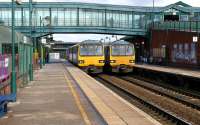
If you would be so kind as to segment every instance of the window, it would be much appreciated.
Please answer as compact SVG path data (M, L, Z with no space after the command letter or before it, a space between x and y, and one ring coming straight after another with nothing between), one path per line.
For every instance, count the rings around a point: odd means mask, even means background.
M117 56L117 55L121 55L125 56L126 54L126 56L133 55L134 54L134 50L133 46L127 45L116 45L112 46L112 55Z
M188 15L180 15L180 21L188 21Z
M80 55L83 56L102 56L103 54L103 47L100 45L81 45L80 48Z
M163 20L163 16L161 15L155 15L154 20L155 22L160 21L162 21Z
M139 25L140 19L140 15L135 15L133 16L134 20L133 19L134 23L133 26L134 24L133 28L140 28Z

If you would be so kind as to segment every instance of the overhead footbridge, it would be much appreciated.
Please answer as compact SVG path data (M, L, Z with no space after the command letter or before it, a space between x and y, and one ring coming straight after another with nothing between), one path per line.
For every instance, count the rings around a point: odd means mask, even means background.
M29 21L31 21L32 26L31 30L33 35L37 37L41 35L41 33L51 34L52 33L93 33L104 34L139 35L145 35L152 21L156 22L160 22L170 20L183 21L189 21L189 19L193 19L192 16L199 17L195 15L200 15L200 8L196 7L192 7L188 5L181 2L176 3L165 7L141 7L137 6L117 5L86 3L62 2L34 2L30 5L29 3L24 3L15 6L15 21L16 29L20 32L28 34L30 32ZM11 27L11 3L1 2L0 5L0 19L3 24ZM29 18L29 14L32 14L31 18Z

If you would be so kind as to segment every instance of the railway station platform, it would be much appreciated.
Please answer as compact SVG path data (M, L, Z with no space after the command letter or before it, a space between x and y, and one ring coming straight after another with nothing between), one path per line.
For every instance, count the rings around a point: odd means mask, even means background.
M25 88L21 89L18 93L18 101L15 103L9 104L9 110L8 114L4 117L0 119L0 125L67 125L65 124L74 125L137 125L160 125L160 123L147 114L131 104L97 81L78 68L67 62L64 64L60 63L52 64L47 64L43 69L36 72L35 76L35 80Z
M171 74L182 76L187 77L194 78L198 78L199 80L200 76L200 70L196 70L184 69L174 67L164 66L155 65L143 64L136 64L134 67L136 68L148 70L153 71L166 73Z

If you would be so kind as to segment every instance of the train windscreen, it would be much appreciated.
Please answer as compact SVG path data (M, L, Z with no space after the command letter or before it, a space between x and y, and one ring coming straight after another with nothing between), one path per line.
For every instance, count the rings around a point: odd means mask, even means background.
M130 45L116 45L112 46L112 55L115 56L129 56L134 55L134 47Z
M102 56L103 54L103 46L101 45L81 45L80 48L80 56Z

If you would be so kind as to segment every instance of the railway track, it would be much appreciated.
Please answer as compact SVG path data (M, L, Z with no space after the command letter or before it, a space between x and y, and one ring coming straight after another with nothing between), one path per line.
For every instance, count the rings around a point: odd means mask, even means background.
M172 89L167 89L163 87L153 84L151 84L148 82L147 82L140 80L134 78L129 76L125 76L123 77L119 77L134 84L147 89L159 94L163 96L165 96L175 100L176 101L181 102L181 103L196 109L199 110L200 110L200 99L198 98L194 98L196 97L185 95L187 94L180 93L176 91L170 90Z
M135 75L131 75L130 77L143 81L153 84L154 84L161 87L168 89L181 94L195 98L200 99L200 92L199 92L192 90L188 90L175 86L173 86L169 84L159 82L151 78L146 78L139 76Z
M176 100L163 94L157 93L159 92L151 91L153 90L146 87L143 87L139 85L133 84L132 82L119 78L115 76L111 76L103 74L101 75L100 75L97 77L121 90L130 96L134 97L135 98L144 106L145 106L159 114L166 117L176 124L181 125L199 125L200 121L200 111L184 104L176 101ZM139 81L134 81L137 82Z

